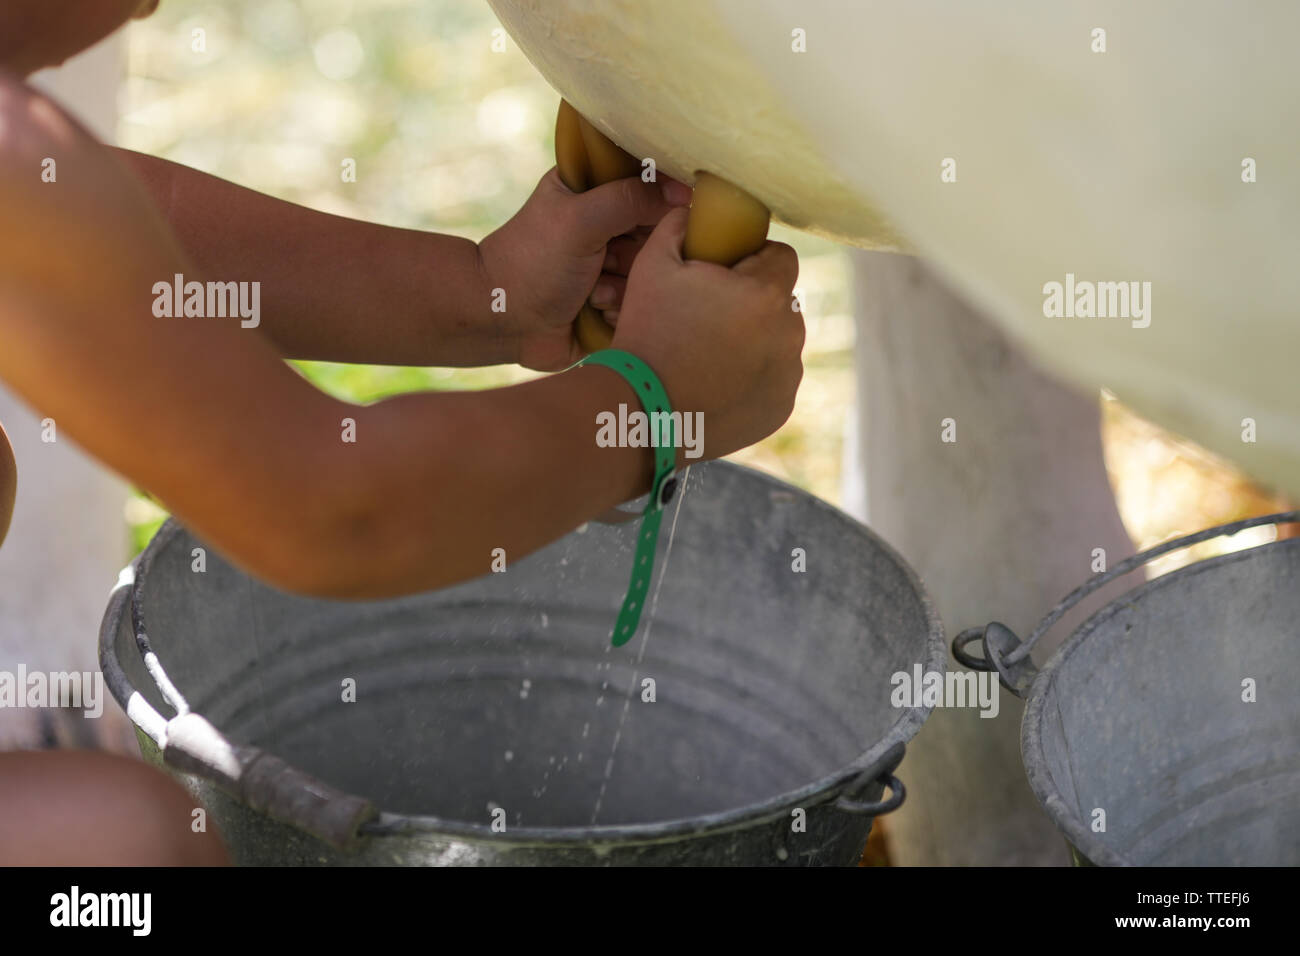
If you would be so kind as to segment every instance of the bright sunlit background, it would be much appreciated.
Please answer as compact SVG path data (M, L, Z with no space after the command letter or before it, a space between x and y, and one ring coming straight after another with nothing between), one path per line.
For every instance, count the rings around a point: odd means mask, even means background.
M164 0L157 14L131 27L128 80L124 89L118 142L323 211L394 225L480 238L512 216L553 161L553 126L558 97L510 41L501 53L491 51L496 19L483 0ZM779 433L735 457L837 503L840 497L842 441L854 397L849 259L842 247L776 226L772 236L795 245L802 263L799 285L809 329L805 379L793 418ZM1222 462L1137 418L1110 399L1103 400L1108 465L1124 520L1139 549L1178 534L1285 506ZM525 380L534 374L515 368L455 370L298 363L311 380L337 396L361 403L406 390L486 388ZM126 508L136 547L142 547L165 516L155 504L137 495ZM1272 528L1169 557L1156 570L1164 571L1196 558L1269 540ZM356 160L357 182L341 182L340 163L347 157Z

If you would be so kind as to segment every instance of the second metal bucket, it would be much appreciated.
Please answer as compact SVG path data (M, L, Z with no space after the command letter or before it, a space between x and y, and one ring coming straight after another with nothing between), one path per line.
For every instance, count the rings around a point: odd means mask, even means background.
M101 634L101 661L108 684L137 727L146 757L178 773L206 805L238 862L264 864L855 864L875 815L897 806L903 792L891 773L929 708L891 706L890 675L915 667L942 673L945 655L941 625L913 572L889 547L864 527L810 495L745 468L718 463L693 468L665 518L660 568L640 634L624 647L610 648L609 632L628 577L636 527L591 525L496 573L455 587L388 602L342 603L296 597L262 586L170 522L126 574L111 602Z
M998 670L1005 686L1028 700L1022 726L1022 756L1031 787L1083 865L1300 865L1300 537L1204 560L1150 581L1101 609L1076 631L1038 672L1027 652L1070 607L1103 585L1166 552L1253 526L1300 520L1298 511L1226 525L1163 544L1127 561L1068 596L1023 643L1002 624L964 632L953 641L954 654L966 665ZM983 659L970 656L969 646L983 645Z

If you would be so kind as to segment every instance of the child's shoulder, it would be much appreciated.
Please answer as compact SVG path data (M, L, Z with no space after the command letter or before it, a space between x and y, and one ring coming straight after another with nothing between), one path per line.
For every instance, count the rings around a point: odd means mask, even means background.
M103 166L117 163L111 152L50 97L15 78L0 71L0 226L12 224L13 217L38 210L48 216L50 209L95 186Z
M19 162L26 163L49 152L51 146L75 146L89 135L75 121L50 98L17 78L0 72L0 164L10 167Z
M23 233L24 219L37 213L48 214L50 206L59 204L62 190L50 188L55 184L72 183L78 178L75 173L84 163L80 160L96 146L95 141L70 117L48 97L12 77L0 74L0 229L9 232L12 240Z
M128 264L135 249L160 235L156 211L124 162L109 148L99 142L52 99L11 77L0 75L0 308L22 297L47 301L83 292L96 281L107 281Z

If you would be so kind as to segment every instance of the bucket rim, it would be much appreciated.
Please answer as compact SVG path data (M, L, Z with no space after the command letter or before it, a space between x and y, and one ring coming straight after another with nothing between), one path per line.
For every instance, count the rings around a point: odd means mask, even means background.
M785 815L794 808L816 806L832 802L866 770L882 762L892 749L913 739L934 708L920 705L899 708L899 716L873 745L849 763L804 785L746 805L710 813L642 823L560 827L524 826L510 828L505 834L493 832L489 824L476 824L433 815L397 813L379 808L378 818L360 826L358 836L372 838L419 834L501 846L642 845L686 837L704 837L754 826ZM164 750L167 717L156 712L126 675L116 654L116 637L129 604L131 611L131 626L138 646L142 640L143 620L142 596L154 561L178 534L194 535L173 517L168 518L143 550L121 574L100 627L100 659L109 689L135 726ZM918 574L889 543L862 522L818 496L751 467L717 460L704 463L705 468L731 472L774 490L797 495L866 539L899 569L919 603L926 623L923 667L928 671L946 672L947 652L943 623ZM195 776L212 786L219 785L215 777L166 765L170 771ZM327 788L337 791L333 785L321 780ZM218 728L222 741L231 742Z
M1300 549L1300 537L1268 542L1228 553L1204 558L1139 584L1103 605L1075 628L1035 677L1028 692L1021 730L1022 763L1031 788L1048 816L1074 847L1093 864L1105 866L1141 866L1122 852L1099 840L1057 787L1049 769L1043 736L1043 729L1052 703L1057 700L1056 679L1069 660L1093 633L1128 604L1158 590L1225 566L1258 558L1262 553L1291 548Z

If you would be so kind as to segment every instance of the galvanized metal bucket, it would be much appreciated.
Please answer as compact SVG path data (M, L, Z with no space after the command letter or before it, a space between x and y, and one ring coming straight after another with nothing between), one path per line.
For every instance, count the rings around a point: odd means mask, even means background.
M447 589L392 601L347 604L292 596L262 586L171 522L165 526L118 584L101 631L101 662L108 684L135 723L145 757L178 773L204 803L239 863L257 864L853 864L862 851L873 817L900 804L904 792L892 772L929 709L890 705L891 675L921 667L942 673L946 656L941 624L915 575L891 548L859 524L811 495L742 467L717 463L692 468L666 518L659 573L638 637L614 649L608 638L628 577L637 526L590 525L498 573Z
M1022 724L1022 755L1031 788L1072 847L1077 863L1105 865L1300 865L1300 549L1300 539L1292 538L1198 562L1143 584L1098 611L1074 632L1039 672L1028 655L1039 639L1084 596L1166 552L1250 527L1300 520L1298 511L1229 524L1171 541L1131 558L1072 593L1023 642L998 622L960 633L953 641L953 653L965 666L998 671L1003 685L1028 701ZM981 643L984 657L972 657L969 648Z

